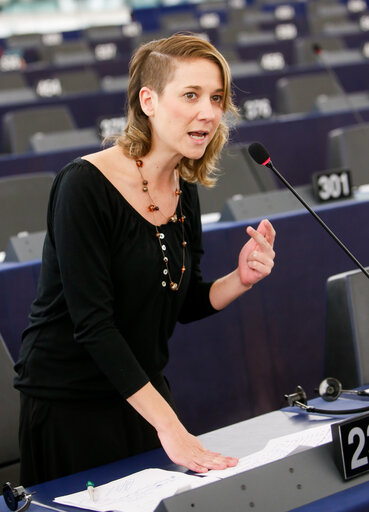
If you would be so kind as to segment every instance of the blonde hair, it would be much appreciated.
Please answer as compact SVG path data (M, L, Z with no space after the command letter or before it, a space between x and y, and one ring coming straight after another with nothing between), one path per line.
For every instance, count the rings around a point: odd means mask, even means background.
M214 62L220 69L223 82L223 111L237 114L237 110L231 99L231 76L229 67L227 62L214 46L199 37L187 34L176 34L171 37L150 42L141 46L132 57L130 65L130 79L127 94L127 123L123 134L116 138L116 144L122 148L126 156L137 159L145 156L151 150L151 125L149 119L142 110L139 97L139 93L142 87L147 86L154 90L158 95L162 94L166 85L173 77L176 67L176 61L182 59L203 58ZM229 138L229 129L223 119L219 125L203 156L197 160L193 160L183 157L178 166L178 171L182 178L190 182L198 182L207 186L212 186L216 180L212 175L216 169L215 165L222 148Z

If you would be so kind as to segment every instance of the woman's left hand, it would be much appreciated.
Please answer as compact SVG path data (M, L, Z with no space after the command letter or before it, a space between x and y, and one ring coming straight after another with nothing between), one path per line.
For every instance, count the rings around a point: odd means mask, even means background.
M244 285L251 285L251 286L270 274L274 265L275 254L273 247L276 233L271 223L267 219L263 219L256 230L250 226L247 227L246 231L251 238L243 247L239 255L238 267L241 283Z

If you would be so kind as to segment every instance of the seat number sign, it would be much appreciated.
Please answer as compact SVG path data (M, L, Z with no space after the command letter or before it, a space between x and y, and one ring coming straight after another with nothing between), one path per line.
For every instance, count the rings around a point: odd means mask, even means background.
M369 471L369 414L362 414L362 415L337 423L331 425L334 450L335 461L344 479L347 480L360 475Z
M352 196L351 176L350 171L346 169L347 170L338 170L331 172L314 173L313 178L313 188L315 197L322 202L347 198Z

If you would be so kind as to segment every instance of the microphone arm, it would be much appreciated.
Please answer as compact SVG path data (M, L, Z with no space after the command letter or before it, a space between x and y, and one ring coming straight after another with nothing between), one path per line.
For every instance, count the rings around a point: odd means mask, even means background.
M264 165L271 169L276 175L303 205L329 234L344 251L366 276L369 280L369 273L342 242L324 222L300 195L290 184L279 172L274 166L270 158L270 156L266 161L261 164Z

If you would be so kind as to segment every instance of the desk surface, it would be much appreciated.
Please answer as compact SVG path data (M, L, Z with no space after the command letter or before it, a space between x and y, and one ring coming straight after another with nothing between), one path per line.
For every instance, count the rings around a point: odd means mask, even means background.
M309 414L296 408L287 408L280 411L276 411L260 416L204 434L200 438L205 446L212 450L220 451L225 454L241 457L248 455L262 449L269 440L280 436L302 431L306 429L332 423L344 417ZM153 451L90 470L35 486L28 489L36 492L34 500L49 506L54 506L53 499L57 496L72 493L83 489L87 480L93 480L97 486L112 480L123 477L146 468L155 467L171 470L185 471L183 467L173 465L161 448ZM342 492L299 508L304 512L323 510L348 511L368 510L369 504L369 483L364 482L366 476L356 479L352 488L348 489L347 482L342 482ZM368 402L348 399L341 399L337 402L328 404L319 399L314 400L316 407L347 408L366 406ZM42 512L47 509L33 503L30 508L30 512ZM78 512L76 508L56 505L57 510L63 510L71 512ZM0 499L0 512L7 512L4 501ZM340 475L337 469L337 479L342 481ZM326 507L320 508L324 502ZM275 492L276 488L269 491Z

